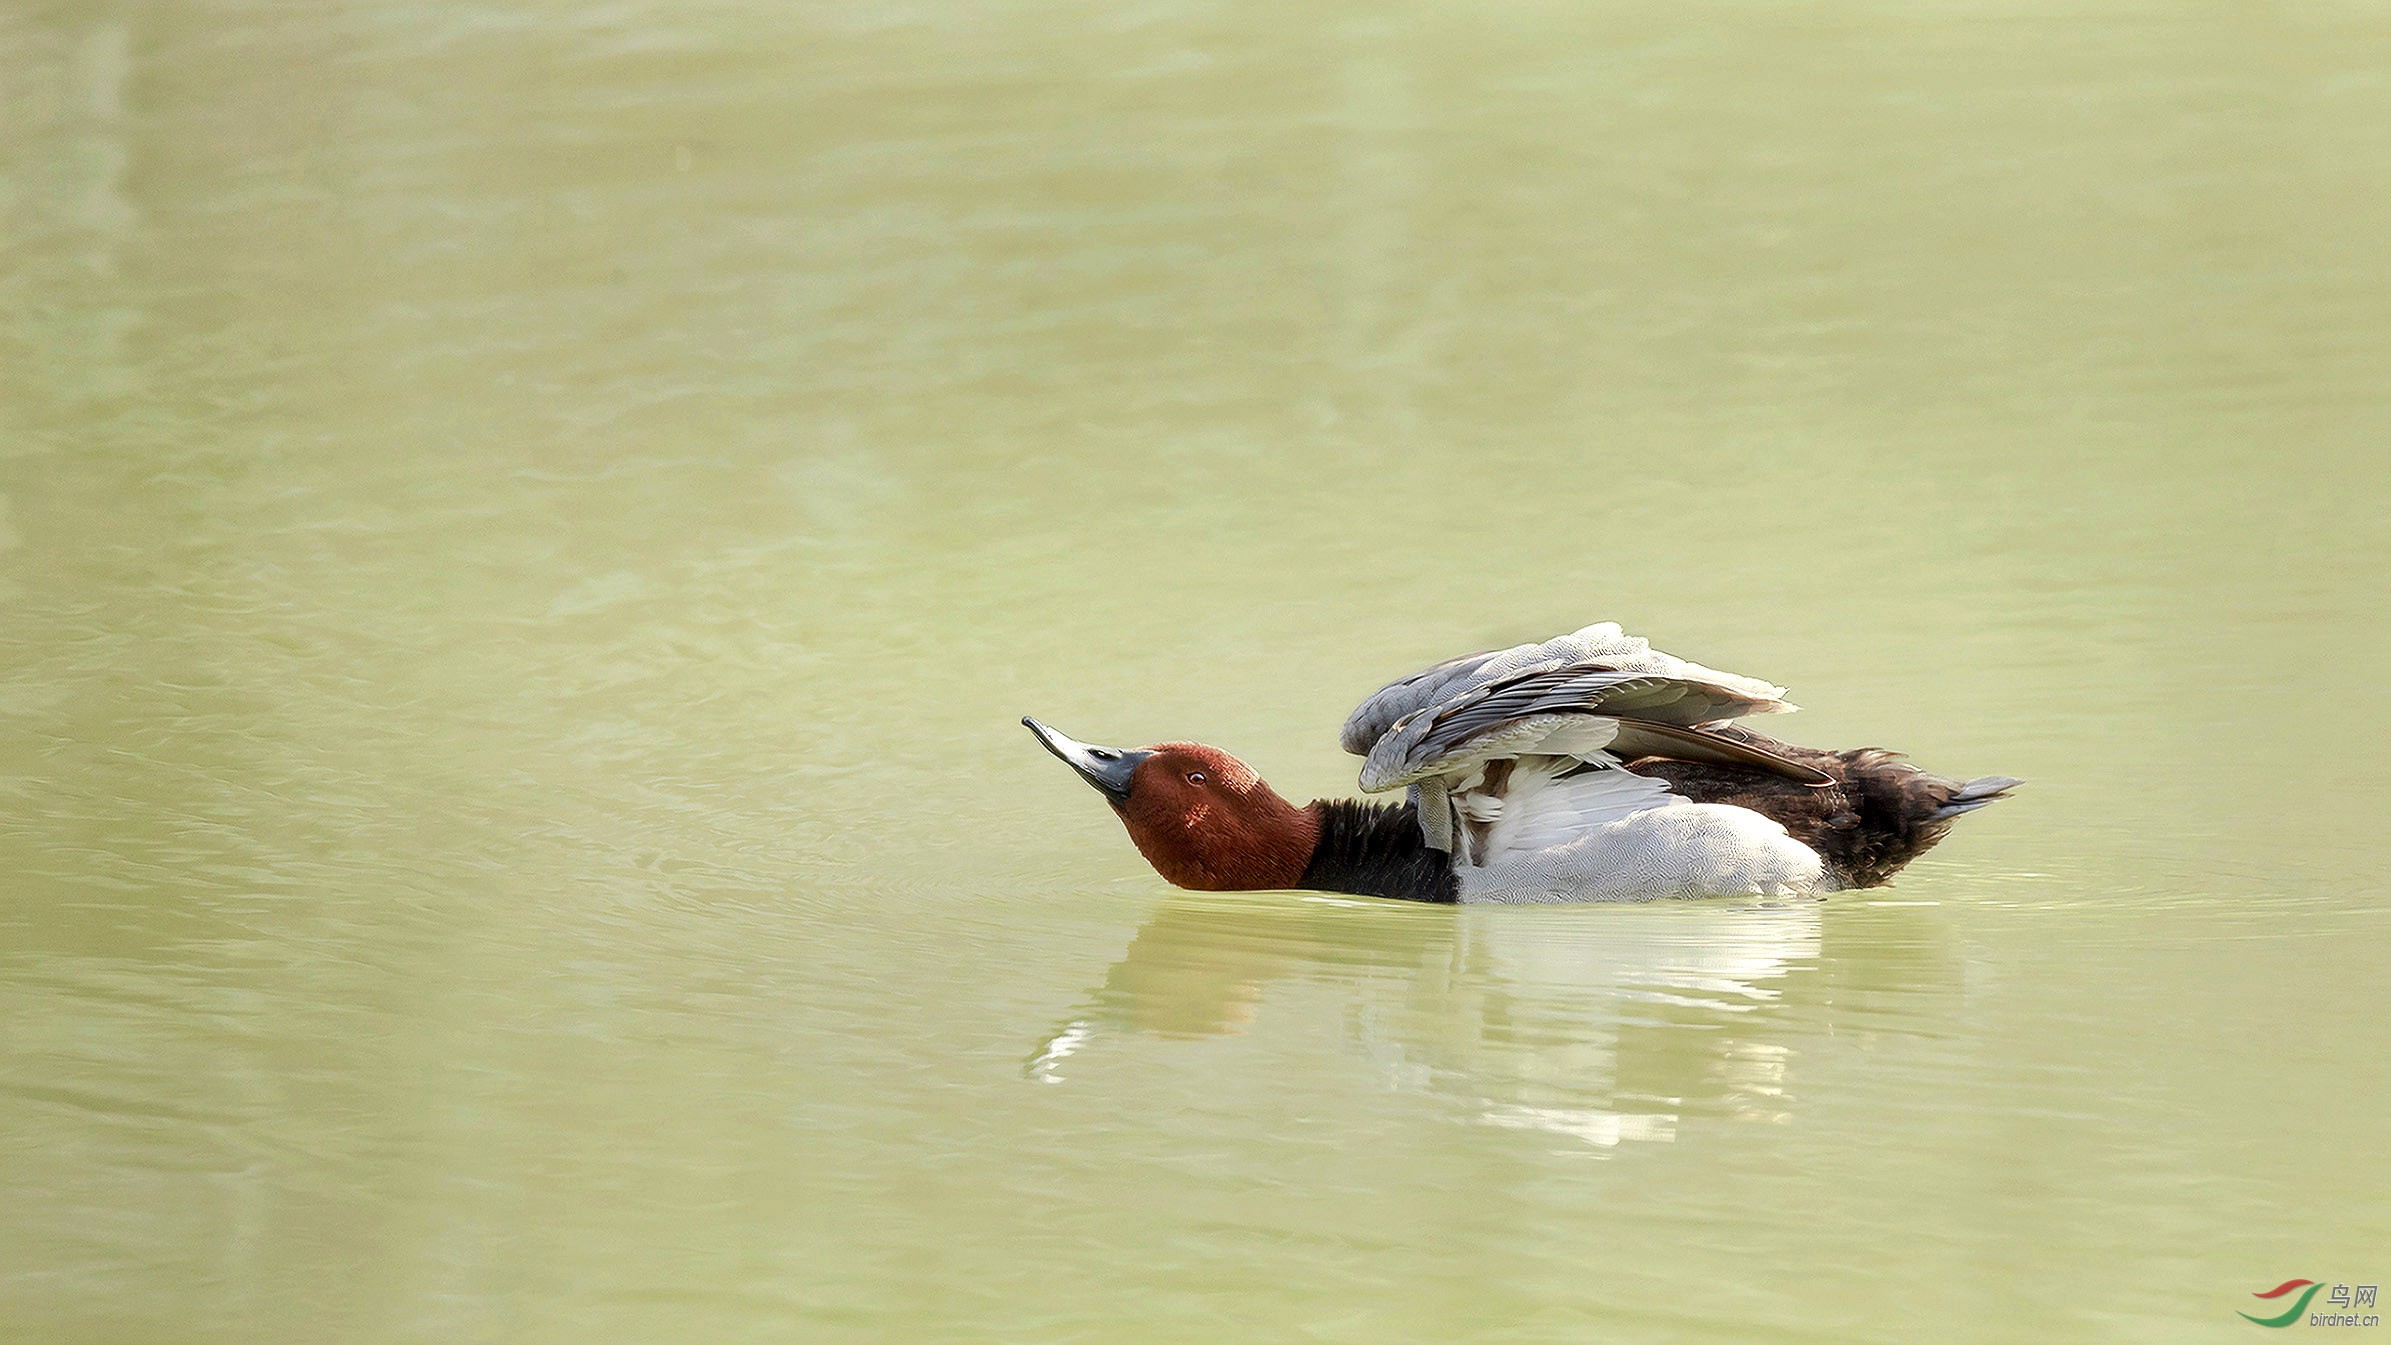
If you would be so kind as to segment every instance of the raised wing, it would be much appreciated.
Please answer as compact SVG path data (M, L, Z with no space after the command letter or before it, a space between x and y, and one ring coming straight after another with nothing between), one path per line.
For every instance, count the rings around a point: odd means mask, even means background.
M1792 710L1780 687L1673 658L1607 622L1553 640L1451 660L1380 689L1349 716L1340 740L1347 749L1365 757L1360 786L1369 793L1407 786L1417 789L1423 831L1437 848L1452 848L1452 829L1503 789L1493 763L1545 758L1605 766L1646 755L1749 765L1813 784L1831 783L1829 777L1748 742L1704 727L1741 716Z
M1782 759L1724 738L1714 741L1694 726L1777 708L1782 702L1758 699L1709 683L1616 670L1599 664L1583 664L1500 679L1408 715L1370 747L1361 774L1362 789L1373 792L1407 785L1429 776L1455 773L1488 760L1535 754L1563 755L1591 761L1602 751L1617 759L1691 745L1706 754L1695 759L1723 759L1767 765Z
M1652 649L1646 639L1625 635L1616 623L1603 622L1544 642L1456 657L1388 685L1361 702L1344 726L1340 738L1345 751L1365 756L1401 719L1511 678L1571 668L1636 673L1696 682L1763 706L1740 714L1793 710L1784 700L1784 689L1760 680L1715 670Z

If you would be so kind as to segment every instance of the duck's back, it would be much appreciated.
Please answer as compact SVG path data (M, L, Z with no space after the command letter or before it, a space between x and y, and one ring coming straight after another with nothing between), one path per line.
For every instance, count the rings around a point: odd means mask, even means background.
M1366 793L1405 788L1426 849L1448 856L1462 901L1603 901L1671 896L1791 893L1878 884L1941 838L1954 817L1999 798L2016 781L1994 777L1963 783L1927 774L1878 749L1836 752L1789 746L1729 721L1792 709L1779 686L1674 658L1607 622L1548 641L1452 659L1384 687L1357 706L1341 733L1345 748L1363 757L1360 784Z

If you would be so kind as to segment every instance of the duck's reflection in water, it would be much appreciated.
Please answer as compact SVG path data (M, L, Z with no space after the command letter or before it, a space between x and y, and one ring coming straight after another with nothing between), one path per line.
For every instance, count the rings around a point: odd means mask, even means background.
M1802 1057L1831 1035L1895 1031L1956 991L1958 967L1943 949L1933 910L1835 901L1468 909L1292 897L1174 897L1140 929L1083 1009L1043 1042L1024 1067L1030 1078L1054 1083L1095 1064L1106 1036L1128 1032L1184 1038L1240 1034L1262 1023L1273 983L1326 985L1342 990L1347 1045L1399 1086L1451 1099L1485 1124L1551 1132L1605 1148L1629 1141L1673 1141L1689 1116L1782 1121L1797 1111Z

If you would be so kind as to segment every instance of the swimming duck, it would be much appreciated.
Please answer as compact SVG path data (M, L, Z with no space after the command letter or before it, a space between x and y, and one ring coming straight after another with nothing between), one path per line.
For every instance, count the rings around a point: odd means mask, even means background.
M1081 743L1032 718L1022 720L1045 747L1106 796L1141 853L1168 882L1209 891L1297 889L1442 903L1638 901L1669 897L1800 894L1878 885L1943 838L1955 818L1999 800L2022 781L1994 775L1961 782L1930 774L1879 748L1832 751L1783 744L1730 721L1793 709L1780 686L1676 659L1606 621L1545 642L1457 657L1387 685L1363 701L1343 725L1341 746L1363 759L1359 784L1366 794L1405 790L1404 803L1327 798L1299 807L1276 794L1247 763L1211 745L1176 740L1130 751Z

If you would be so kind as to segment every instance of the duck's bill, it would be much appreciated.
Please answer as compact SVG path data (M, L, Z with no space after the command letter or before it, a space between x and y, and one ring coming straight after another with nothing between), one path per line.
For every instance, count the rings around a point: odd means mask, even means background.
M1030 717L1024 717L1022 722L1052 754L1066 763L1085 780L1117 804L1127 800L1135 767L1153 753L1142 749L1117 749L1081 743Z

